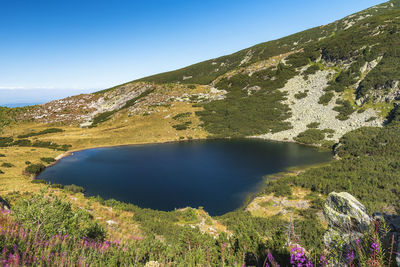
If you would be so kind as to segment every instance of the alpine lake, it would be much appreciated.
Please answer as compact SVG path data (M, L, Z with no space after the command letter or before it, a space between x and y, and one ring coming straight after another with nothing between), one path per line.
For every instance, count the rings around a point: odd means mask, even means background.
M54 183L66 185L75 184L85 188L85 194L89 196L100 196L104 199L112 198L121 201L134 204L140 207L168 211L189 206L196 208L202 206L211 215L221 215L241 207L250 196L262 189L265 184L265 176L284 171L290 167L317 164L327 162L332 159L332 154L328 152L322 152L312 147L286 142L274 142L256 139L220 139L158 144L123 146L91 149L75 152L71 155L60 160L55 164L46 169L37 177Z

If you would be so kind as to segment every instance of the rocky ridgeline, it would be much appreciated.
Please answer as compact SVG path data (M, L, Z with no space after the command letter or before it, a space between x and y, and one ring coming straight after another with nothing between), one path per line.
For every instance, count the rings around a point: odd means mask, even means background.
M93 94L83 94L79 95L70 97L63 99L53 101L40 105L29 107L26 112L25 112L18 117L18 120L33 120L37 122L46 123L56 123L54 122L72 123L86 119L90 113L96 110L90 105L96 101L98 97Z
M287 121L294 127L288 130L276 133L268 133L257 137L281 141L293 141L298 134L307 130L307 125L315 122L319 123L318 129L330 129L334 130L333 137L326 139L331 140L338 141L341 136L348 132L364 126L382 126L383 121L374 109L368 109L361 113L354 112L349 119L344 121L336 118L339 113L332 109L336 106L335 102L340 96L336 94L334 98L326 105L318 103L321 96L325 93L324 88L328 87L328 82L334 73L332 70L319 71L312 75L309 75L307 81L302 75L298 75L288 81L281 91L287 93L287 99L283 102L290 107L292 115ZM298 99L294 95L305 92L307 94L304 98ZM375 119L371 121L367 121L374 117Z
M345 192L338 193L333 192L328 195L324 208L324 214L328 224L328 230L324 236L324 241L327 248L336 248L340 245L344 252L356 247L358 240L361 240L367 234L371 227L375 227L376 223L385 223L388 228L388 234L383 236L381 241L386 251L390 251L393 237L394 244L393 248L396 256L396 262L397 266L400 266L400 216L375 213L370 217L367 213L366 208L357 200L351 195ZM345 266L345 263L340 263L339 265Z
M152 112L152 107L166 105L176 102L201 103L223 99L227 92L223 90L218 90L209 85L202 88L204 92L193 92L185 85L176 84L171 87L169 84L158 85L153 83L141 82L133 82L115 88L111 90L93 94L84 94L53 101L40 105L30 107L23 114L19 115L18 120L33 120L37 122L49 124L59 122L67 124L79 124L83 127L91 125L92 119L97 115L106 112L119 110L125 106L127 102L138 98L134 103L127 108L129 115L143 114ZM148 91L149 94L139 97Z

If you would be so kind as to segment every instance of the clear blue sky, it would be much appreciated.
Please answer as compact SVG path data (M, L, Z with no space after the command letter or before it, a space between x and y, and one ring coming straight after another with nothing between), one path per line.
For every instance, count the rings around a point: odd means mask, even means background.
M9 88L41 88L66 89L105 88L141 77L178 68L211 58L231 53L258 43L278 38L312 27L322 25L382 2L382 0L337 0L333 1L315 0L132 0L0 0L0 89Z

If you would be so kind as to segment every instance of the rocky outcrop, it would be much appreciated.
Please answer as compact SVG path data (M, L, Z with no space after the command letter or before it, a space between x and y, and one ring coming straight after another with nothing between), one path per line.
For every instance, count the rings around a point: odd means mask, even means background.
M150 261L146 263L145 267L161 267L161 264L156 261Z
M324 236L324 241L327 246L334 246L338 238L347 243L351 243L362 236L369 228L371 220L366 211L366 208L357 200L351 195L345 192L339 193L333 192L329 194L324 207L324 214L329 226L329 229Z

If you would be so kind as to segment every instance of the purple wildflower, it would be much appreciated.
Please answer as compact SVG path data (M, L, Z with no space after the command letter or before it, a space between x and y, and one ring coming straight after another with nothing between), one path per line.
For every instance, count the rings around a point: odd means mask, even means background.
M290 263L293 265L301 266L306 262L306 258L305 256L302 248L296 246L291 249Z
M348 263L352 263L353 262L355 258L354 256L354 252L353 250L349 250L346 255L346 260L347 258Z
M323 265L327 265L328 263L327 258L323 255L321 255L320 258L320 264Z
M371 244L371 252L374 253L378 253L380 250L379 244L374 242L374 243Z

